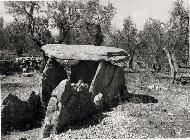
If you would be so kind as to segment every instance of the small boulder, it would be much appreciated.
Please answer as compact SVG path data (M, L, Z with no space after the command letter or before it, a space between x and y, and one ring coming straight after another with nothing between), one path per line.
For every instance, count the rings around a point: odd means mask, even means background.
M95 105L96 111L99 112L103 111L103 94L100 93L98 94L94 97L94 101L93 101Z
M36 120L35 120L38 115L39 109L40 109L41 101L39 95L35 95L34 96L35 92L32 92L30 97L28 101L24 101L20 100L17 96L10 94L9 94L3 99L1 107L1 118L2 124L1 122L2 128L2 133L5 134L12 129L29 129L29 127L33 126L33 125Z

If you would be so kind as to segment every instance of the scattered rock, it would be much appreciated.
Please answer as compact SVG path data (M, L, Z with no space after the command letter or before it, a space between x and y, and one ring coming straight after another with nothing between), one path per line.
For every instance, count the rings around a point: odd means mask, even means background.
M6 77L6 75L0 75L0 78L5 79Z
M163 109L163 112L167 112L167 109Z
M99 112L103 111L103 94L100 93L98 94L94 97L94 102L96 109L97 112Z
M163 87L165 86L159 83L155 83L150 85L149 85L146 87L150 89L161 90L168 90L168 88L167 87Z
M185 85L189 83L186 81L183 81L179 82L183 85Z
M35 92L32 92L28 101L24 101L20 100L17 96L10 94L9 94L3 99L2 104L1 113L2 129L2 133L8 133L6 132L12 129L28 129L27 125L28 126L33 126L36 120L35 120L38 115L39 115L39 111L41 103L40 96L35 94Z
M28 71L28 68L22 68L22 72L25 73L29 72Z

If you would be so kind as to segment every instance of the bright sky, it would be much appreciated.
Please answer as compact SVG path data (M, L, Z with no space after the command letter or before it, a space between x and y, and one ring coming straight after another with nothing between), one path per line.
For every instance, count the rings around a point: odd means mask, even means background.
M165 21L168 19L169 13L172 7L172 3L176 0L100 0L101 5L102 4L105 4L109 2L109 1L112 2L117 9L117 13L114 18L112 22L112 23L115 27L122 28L123 20L125 18L129 16L131 16L134 22L136 23L137 27L137 28L142 29L143 26L147 18L148 19L150 17L157 18L155 19L160 19L161 21ZM9 22L12 18L10 15L6 14L5 13L5 8L3 2L4 1L0 1L0 17L3 16L6 22ZM189 7L189 2L188 0L184 0L185 6L188 7ZM83 0L81 1L85 1L87 0Z
M175 0L100 0L101 2L105 2L104 3L109 1L113 3L117 9L117 13L114 18L112 23L118 27L122 27L123 21L123 19L129 16L131 16L133 20L137 27L141 29L143 26L146 20L150 17L157 18L155 19L160 19L161 21L165 21L168 19L169 15L169 11L171 10L173 2L177 1ZM185 3L186 7L189 7L189 2L188 0L184 0L184 5Z

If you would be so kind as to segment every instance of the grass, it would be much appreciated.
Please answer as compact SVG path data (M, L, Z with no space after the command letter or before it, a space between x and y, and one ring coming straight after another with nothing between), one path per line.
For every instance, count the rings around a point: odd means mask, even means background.
M84 121L68 127L68 129L63 133L54 136L54 138L65 139L72 139L76 138L89 139L104 139L143 138L185 138L190 137L190 88L189 83L186 85L172 84L170 79L165 75L152 74L148 72L144 71L139 73L125 73L126 78L126 82L129 93L126 100L121 103L117 106L110 109L111 110L106 111L101 114L94 115L92 119ZM37 75L34 77L22 77L18 76L5 77L2 87L2 96L8 93L16 94L20 96L20 98L27 98L23 94L27 94L33 89L37 90L38 86L38 81L39 79ZM40 132L40 128L35 129L23 132L11 132L10 134L0 137L4 140L14 140L18 138L26 137L34 140L38 138ZM159 88L155 88L151 89L147 87L153 84L159 85ZM14 86L11 83L16 79L18 80Z

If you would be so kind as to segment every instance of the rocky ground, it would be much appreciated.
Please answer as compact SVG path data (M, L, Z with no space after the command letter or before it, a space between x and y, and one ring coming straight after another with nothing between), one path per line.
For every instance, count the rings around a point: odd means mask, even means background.
M55 139L73 139L75 138L88 139L92 138L97 139L109 139L116 138L114 139L131 138L185 138L190 137L190 83L187 82L185 85L181 84L172 84L170 79L168 79L168 76L159 74L153 74L149 72L144 71L139 73L136 72L132 73L126 72L126 82L129 93L126 100L122 102L117 106L105 111L101 114L95 115L90 119L76 124L68 127L68 129L63 133L54 136ZM39 90L39 74L37 74L33 77L24 77L20 75L11 76L3 77L2 81L1 90L1 99L8 93L16 94L19 98L23 100L27 100L29 93L33 90ZM1 136L1 140L16 140L22 138L27 138L33 140L37 140L41 129L39 128L34 128L34 129L23 132L14 131L5 136Z

